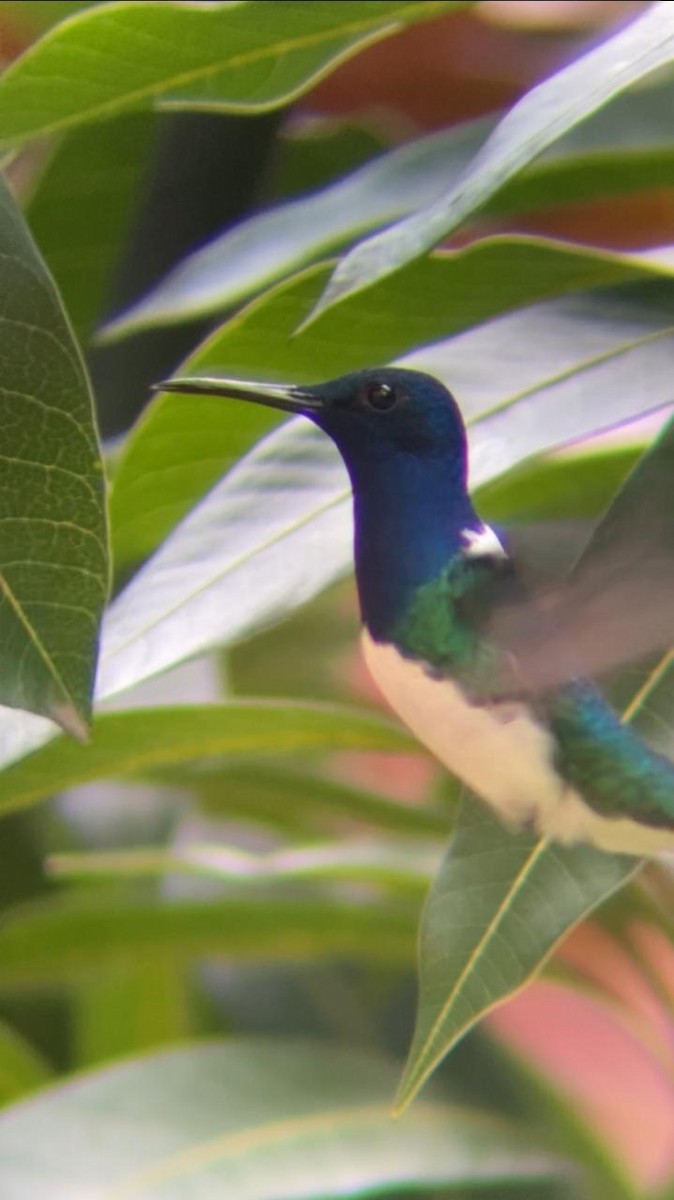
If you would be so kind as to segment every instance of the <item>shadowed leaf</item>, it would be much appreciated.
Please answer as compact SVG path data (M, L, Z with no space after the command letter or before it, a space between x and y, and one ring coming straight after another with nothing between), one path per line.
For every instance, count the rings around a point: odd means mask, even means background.
M103 477L89 387L83 364L56 289L4 184L0 188L0 288L3 298L0 326L0 407L2 414L2 519L0 526L0 703L49 716L78 737L87 731L96 659L99 624L108 586L107 538Z
M501 121L462 177L448 193L400 223L360 244L339 264L312 317L354 292L372 285L422 255L481 208L504 185L550 145L630 85L674 60L674 13L667 4L654 4L618 33L527 93Z

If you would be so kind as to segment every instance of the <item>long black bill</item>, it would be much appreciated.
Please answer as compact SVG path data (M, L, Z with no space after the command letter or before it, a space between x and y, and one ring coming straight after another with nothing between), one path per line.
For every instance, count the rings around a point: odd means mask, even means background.
M177 377L152 386L154 391L199 395L207 395L251 401L288 412L307 415L320 411L325 407L324 402L316 391L295 385L264 383L223 378L219 376L200 376L198 377Z

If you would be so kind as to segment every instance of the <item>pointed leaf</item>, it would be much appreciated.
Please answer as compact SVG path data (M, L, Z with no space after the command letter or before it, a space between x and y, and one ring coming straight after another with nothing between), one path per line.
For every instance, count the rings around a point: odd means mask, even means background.
M409 749L412 744L407 736L378 717L345 708L272 702L243 701L233 704L133 710L103 714L95 720L91 742L83 747L61 736L4 771L0 813L26 806L44 797L91 780L133 772L137 774L160 767L216 755L256 756L263 753L314 752L335 749Z
M103 328L104 339L115 338L143 328L188 320L230 307L360 233L384 225L432 200L472 157L484 136L485 122L479 121L421 138L381 156L323 190L263 212L240 223L183 260L146 296Z
M341 0L341 4L310 4L281 0L262 6L253 2L190 4L123 0L94 6L54 27L8 68L0 80L0 148L46 133L150 104L157 98L172 92L173 101L188 105L213 97L219 107L229 111L253 111L282 105L308 88L318 75L372 41L390 35L403 25L437 16L457 5L443 0L397 3L392 0Z
M90 1074L73 1085L53 1087L30 1105L19 1105L0 1118L0 1189L5 1200L61 1200L78 1195L104 1195L112 1200L172 1200L189 1195L197 1200L217 1200L234 1191L238 1200L312 1200L316 1197L357 1197L393 1191L454 1189L555 1178L562 1171L559 1162L528 1144L515 1126L486 1114L435 1101L419 1106L401 1126L391 1122L386 1103L393 1075L390 1062L367 1053L305 1042L246 1038L200 1046L187 1046Z
M0 403L3 412L2 465L3 493L0 532L0 703L49 716L76 734L82 734L88 723L100 618L108 587L107 540L102 469L86 372L57 292L8 190L0 183L0 289L4 298L0 326Z
M527 93L502 120L462 178L445 196L384 232L376 235L352 250L340 264L313 315L400 269L412 260L418 258L484 206L491 196L555 141L633 83L674 59L674 13L668 4L655 3L621 31Z
M420 991L415 1036L396 1100L400 1111L408 1104L450 1049L486 1012L529 981L570 928L634 874L636 861L625 856L611 856L586 846L562 847L524 835L512 835L476 800L466 800L444 862L434 882L422 918L420 950Z
M444 130L391 150L320 191L250 217L183 260L151 292L107 325L103 336L114 338L145 327L189 320L208 313L225 310L306 263L372 229L380 228L428 203L455 182L494 124L480 119ZM674 88L669 84L621 97L564 138L493 198L487 212L499 214L590 199L597 195L667 185L671 178L674 150L670 114L674 99Z

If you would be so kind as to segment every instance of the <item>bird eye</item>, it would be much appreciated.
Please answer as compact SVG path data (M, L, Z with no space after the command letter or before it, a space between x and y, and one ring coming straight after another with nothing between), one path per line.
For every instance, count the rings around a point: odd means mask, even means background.
M372 408L378 411L386 411L391 409L396 403L398 397L394 388L387 383L375 381L369 384L366 390L366 400L368 405Z

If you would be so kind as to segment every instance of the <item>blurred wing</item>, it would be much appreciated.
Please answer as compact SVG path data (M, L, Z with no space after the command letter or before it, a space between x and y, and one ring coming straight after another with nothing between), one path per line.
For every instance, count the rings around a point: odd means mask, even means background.
M585 555L580 568L566 581L540 586L496 589L494 606L485 625L484 635L503 651L507 677L499 689L509 690L516 682L524 693L544 693L579 676L597 678L674 646L674 559L641 541L628 556L624 545L611 554L603 553L599 562Z
M551 586L541 585L540 576L523 569L523 588L519 598L504 592L492 609L486 632L505 652L524 688L533 692L548 690L578 675L598 677L674 647L674 418L669 421L629 475L607 511L591 533L563 583L561 571L552 572L556 579ZM517 570L530 553L519 555L516 542L513 547ZM570 560L562 555L561 562L568 569ZM552 530L549 540L553 548L556 535Z

